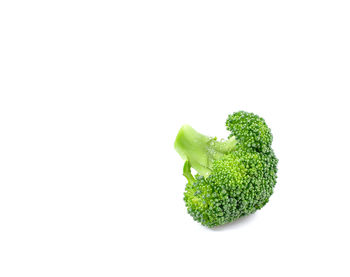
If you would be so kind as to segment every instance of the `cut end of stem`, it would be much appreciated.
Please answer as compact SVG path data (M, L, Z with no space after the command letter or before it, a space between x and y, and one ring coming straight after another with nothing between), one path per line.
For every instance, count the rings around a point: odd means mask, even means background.
M234 150L236 143L237 143L234 137L232 137L225 141L217 141L216 138L212 138L199 133L192 128L191 126L187 125L183 125L180 129L177 136L175 141L174 146L176 150L182 158L189 162L186 164L185 162L184 173L185 171L185 167L189 167L189 173L191 167L195 169L201 176L207 177L211 172L214 161L222 158L226 154ZM188 177L185 175L186 179Z

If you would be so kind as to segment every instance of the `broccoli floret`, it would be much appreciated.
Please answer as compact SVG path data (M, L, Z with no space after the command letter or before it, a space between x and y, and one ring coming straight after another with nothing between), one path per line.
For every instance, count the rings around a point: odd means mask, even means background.
M227 130L231 132L230 138L233 135L240 143L240 144L247 148L253 149L260 152L269 152L271 147L272 140L272 136L271 131L267 125L264 119L252 113L248 113L243 111L240 111L228 116L226 123Z
M175 149L185 161L183 172L188 182L185 189L184 198L188 212L195 220L208 227L212 227L231 222L245 215L253 213L264 206L268 201L273 192L277 177L277 160L271 147L272 137L271 132L263 119L251 113L241 111L228 116L226 123L227 129L232 133L226 141L222 141L200 134L188 125L184 125L180 130L175 141ZM199 173L194 178L191 172L192 167Z

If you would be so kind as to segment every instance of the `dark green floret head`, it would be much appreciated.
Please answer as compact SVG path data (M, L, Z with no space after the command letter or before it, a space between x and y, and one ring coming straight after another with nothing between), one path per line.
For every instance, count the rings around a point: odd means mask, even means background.
M243 112L238 112L229 116L226 122L227 127L232 133L226 141L219 141L215 138L202 135L186 124L181 128L175 142L175 149L185 161L183 174L188 181L185 190L184 199L188 212L195 220L208 227L213 227L231 222L243 216L253 213L264 206L268 201L273 192L277 177L277 160L271 147L272 135L264 120L254 114ZM190 168L196 169L197 173L194 177Z
M260 152L267 152L270 150L272 141L272 136L270 128L267 125L264 119L252 113L248 113L243 111L240 111L228 116L226 123L227 130L231 132L230 137L233 136L243 145L247 148L254 149Z

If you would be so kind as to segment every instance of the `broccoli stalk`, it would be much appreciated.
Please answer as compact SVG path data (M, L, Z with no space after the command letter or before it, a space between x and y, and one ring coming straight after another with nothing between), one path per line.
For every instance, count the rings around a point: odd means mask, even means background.
M188 160L186 160L183 168L183 176L187 179L188 183L188 184L192 185L195 181L195 179L192 174L191 171L191 166Z
M176 150L182 158L188 162L184 167L184 175L190 183L188 172L188 170L191 174L190 167L194 168L199 174L205 177L209 176L212 170L214 161L223 158L227 154L233 151L237 142L234 136L225 141L217 141L216 137L212 138L201 134L188 125L183 125L179 131L174 144Z

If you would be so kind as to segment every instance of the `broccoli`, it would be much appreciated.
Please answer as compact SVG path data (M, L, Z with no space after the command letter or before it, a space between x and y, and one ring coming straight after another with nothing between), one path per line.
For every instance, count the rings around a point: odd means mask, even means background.
M264 119L252 113L240 111L228 116L226 123L227 130L231 133L226 141L218 141L216 137L212 138L201 134L188 125L181 126L175 141L175 149L185 161L183 173L187 180L184 196L184 200L189 214L204 226L213 227L231 222L243 216L253 213L264 206L268 201L273 192L277 177L277 165L278 161L271 147L272 139L272 134ZM198 173L193 177L191 168L195 169Z

